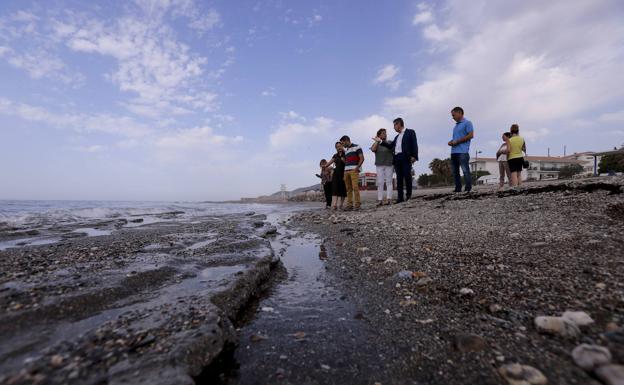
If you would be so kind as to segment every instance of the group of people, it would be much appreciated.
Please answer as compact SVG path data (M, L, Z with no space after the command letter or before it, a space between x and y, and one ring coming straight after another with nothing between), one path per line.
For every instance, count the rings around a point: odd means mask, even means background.
M392 204L393 174L396 174L397 200L393 203L401 203L411 198L413 187L412 166L418 159L418 144L415 130L406 128L402 118L395 118L392 124L396 133L392 141L388 139L388 134L385 128L380 128L372 139L373 143L370 149L375 155L377 195L377 206ZM364 160L362 148L345 135L335 145L336 153L328 160L324 159L320 161L321 173L316 175L321 178L326 201L326 208L336 210L359 210L361 205L359 186L359 176ZM452 137L448 144L451 148L451 167L455 184L455 192L462 192L461 168L464 176L464 192L472 191L472 178L469 165L469 155L470 143L474 136L474 129L471 121L464 117L464 110L460 107L456 107L451 110L451 116L455 122ZM520 185L522 168L527 166L522 153L526 153L526 145L523 138L519 135L519 126L513 123L509 132L503 134L503 143L496 154L501 174L499 189L503 187L506 174L511 187ZM384 195L384 184L386 190Z

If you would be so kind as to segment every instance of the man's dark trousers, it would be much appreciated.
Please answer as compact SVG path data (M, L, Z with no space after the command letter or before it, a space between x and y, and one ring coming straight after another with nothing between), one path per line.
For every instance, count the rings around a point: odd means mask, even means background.
M461 178L460 173L460 166L464 175L465 183L465 191L467 192L471 191L472 187L472 181L469 163L470 158L468 153L455 153L451 155L451 163L455 184L455 192L461 192L462 186Z
M398 197L397 202L404 202L404 193L403 189L405 185L405 198L410 200L412 193L412 179L411 170L412 164L409 158L402 153L394 155L394 165L397 178L397 189Z

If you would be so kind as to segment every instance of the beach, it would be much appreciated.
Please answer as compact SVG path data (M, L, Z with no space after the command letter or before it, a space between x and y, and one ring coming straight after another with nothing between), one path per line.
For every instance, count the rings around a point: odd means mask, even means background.
M378 331L380 339L400 352L390 359L392 378L377 380L381 383L448 384L506 384L500 368L516 363L538 369L551 384L599 384L598 377L575 364L570 352L581 343L607 346L616 364L624 364L624 270L622 247L624 236L624 191L622 178L583 182L560 182L498 193L492 189L466 194L445 193L418 195L407 203L374 209L370 203L358 212L318 212L298 215L292 220L308 231L320 233L328 250L327 268L337 284L358 306L360 317ZM560 316L567 311L584 312L593 320L568 337L555 332L547 333L535 326L535 318L541 316Z
M153 384L194 383L194 379L226 346L238 342L233 322L251 299L259 295L270 281L280 263L267 238L274 237L277 230L271 223L299 206L219 205L192 205L187 207L147 204L130 209L109 209L110 203L78 204L86 207L74 207L66 203L10 203L3 207L21 205L19 214L6 215L1 235L0 272L0 383L12 384L77 383L145 383Z
M373 201L365 200L361 212L335 212L322 209L318 203L271 205L166 205L109 211L85 218L83 211L46 212L33 225L32 215L3 225L0 278L0 384L276 384L507 384L500 368L517 363L537 369L552 384L601 384L598 376L577 366L570 354L581 342L608 347L614 364L624 364L624 276L621 247L624 236L624 181L613 177L588 181L551 183L502 192L486 189L468 194L454 194L441 190L417 193L408 203L376 208ZM572 329L571 336L537 329L536 316L560 316L568 311L585 312L592 321Z

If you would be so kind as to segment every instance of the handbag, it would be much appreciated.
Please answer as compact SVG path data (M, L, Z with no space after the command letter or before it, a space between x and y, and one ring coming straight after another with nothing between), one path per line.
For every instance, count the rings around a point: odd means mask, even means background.
M523 163L523 167L524 169L528 169L530 165L529 160L528 162L526 152L524 152Z

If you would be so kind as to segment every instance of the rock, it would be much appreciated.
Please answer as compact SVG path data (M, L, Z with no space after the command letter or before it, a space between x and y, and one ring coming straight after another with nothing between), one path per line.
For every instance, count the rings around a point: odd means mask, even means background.
M618 330L619 328L618 324L614 322L609 322L606 326L606 332L614 332Z
M322 364L320 365L323 370L330 370L330 366L325 364Z
M277 228L274 226L270 226L260 231L260 236L262 237L266 237L277 234Z
M56 368L56 367L60 367L63 363L64 360L62 356L57 354L51 357L50 362L51 365Z
M467 288L463 288L461 289L460 289L459 293L464 296L473 295L474 293L475 292L471 289Z
M575 363L580 367L587 371L592 371L601 366L609 364L612 358L610 351L605 347L597 345L581 344L572 351L572 356Z
M253 334L250 336L250 340L253 342L258 342L263 341L268 339L268 337L263 335L255 334Z
M362 263L371 263L372 261L372 257L362 257L361 260Z
M534 321L536 327L539 331L559 335L565 337L570 337L575 338L581 335L580 330L576 324L568 320L561 317L541 316L537 316Z
M504 365L498 369L499 374L506 379L509 385L545 385L548 381L546 377L537 369L527 365L523 365L515 363L515 364Z
M493 304L489 306L489 309L491 313L494 313L502 311L502 306L498 304Z
M136 218L138 219L133 219L128 222L135 223L141 223L145 220L142 218Z
M580 311L567 311L563 313L562 318L572 322L576 325L580 327L589 325L595 322L586 312Z
M364 252L371 250L367 247L358 247L356 250L357 254L366 253Z
M433 281L433 279L429 277L422 277L424 278L420 278L416 283L416 286L422 287L431 284Z
M453 343L454 347L459 351L463 353L469 352L486 350L489 347L485 339L477 335L471 334L461 334L455 336Z
M607 385L624 385L624 365L608 365L602 366L595 370L595 374L601 381Z
M270 307L263 307L260 309L264 312L274 312L274 308Z
M397 261L391 257L388 258L383 262L387 264L390 263L397 263Z
M263 221L256 221L254 222L253 223L254 227L259 228L259 227L263 227L265 224L265 222Z
M394 275L400 279L411 279L412 277L412 273L411 271L403 270Z
M606 284L604 283L597 283L595 286L596 288L600 290L604 290L606 288Z

